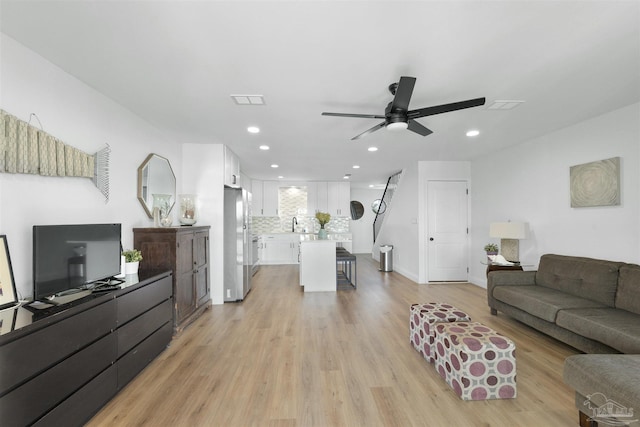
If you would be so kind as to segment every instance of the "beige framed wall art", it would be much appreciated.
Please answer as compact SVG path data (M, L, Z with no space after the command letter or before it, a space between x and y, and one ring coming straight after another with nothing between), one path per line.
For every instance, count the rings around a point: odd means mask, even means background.
M620 157L613 157L613 158L591 162L570 167L570 187L571 207L577 207L615 206L621 204L620 167Z

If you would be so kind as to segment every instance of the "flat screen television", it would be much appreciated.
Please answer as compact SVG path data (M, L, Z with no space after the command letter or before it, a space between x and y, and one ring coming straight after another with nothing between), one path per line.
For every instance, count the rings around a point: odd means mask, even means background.
M75 225L33 225L33 270L34 300L40 300L73 289L79 289L88 288L92 284L120 274L121 240L121 224L79 224Z

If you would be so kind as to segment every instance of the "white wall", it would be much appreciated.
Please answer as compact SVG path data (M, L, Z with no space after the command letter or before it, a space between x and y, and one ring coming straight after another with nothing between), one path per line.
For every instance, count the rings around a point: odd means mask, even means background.
M520 261L537 266L541 254L550 253L592 257L636 263L640 263L640 104L634 104L503 151L489 154L472 162L472 187L471 191L472 211L471 239L473 243L470 276L472 282L486 287L485 267L479 263L485 256L482 248L488 241L498 241L488 237L489 223L496 221L525 221L530 224L531 234L529 239L520 241ZM620 206L584 208L570 208L569 168L574 165L621 156L621 187L622 201Z
M210 285L212 304L224 304L224 270L223 257L224 253L223 228L224 182L224 144L183 144L182 151L183 189L185 193L197 194L199 211L197 225L210 225Z
M36 224L58 224L115 222L123 225L122 237L125 248L131 247L133 242L132 228L153 225L137 199L137 168L151 151L169 159L179 182L181 171L181 154L179 144L166 138L154 127L8 37L0 33L0 108L28 122L30 113L36 113L45 131L74 147L89 153L95 153L107 144L111 145L110 168L110 199L108 203L90 180L86 178L43 177L33 175L0 173L0 233L7 236L18 292L24 297L32 294L32 226Z
M352 234L352 253L362 254L363 253L371 254L373 249L373 222L375 218L371 205L374 200L382 198L384 190L364 189L351 187L351 200L361 202L364 207L364 216L358 220L350 220L350 231Z
M418 163L416 162L403 169L399 182L391 203L388 207L380 233L374 245L373 257L379 261L379 245L393 245L393 270L417 282L419 257L418 250L419 245L418 220L419 211L418 198L419 191L418 180Z

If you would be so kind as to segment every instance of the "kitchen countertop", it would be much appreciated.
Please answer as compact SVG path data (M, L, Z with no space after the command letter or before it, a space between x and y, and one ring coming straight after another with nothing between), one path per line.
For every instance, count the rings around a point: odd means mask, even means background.
M301 242L308 241L312 241L319 240L317 234L318 233L291 232L273 232L269 233L263 233L258 236L298 236ZM352 242L352 234L349 232L329 232L326 240L336 241L337 242Z

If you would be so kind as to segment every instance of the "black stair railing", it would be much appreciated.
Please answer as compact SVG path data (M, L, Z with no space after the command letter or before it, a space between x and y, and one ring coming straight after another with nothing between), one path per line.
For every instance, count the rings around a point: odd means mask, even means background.
M376 210L376 215L373 224L373 241L375 242L380 232L383 223L383 219L385 214L391 206L391 202L402 172L402 170L389 177L381 200Z

